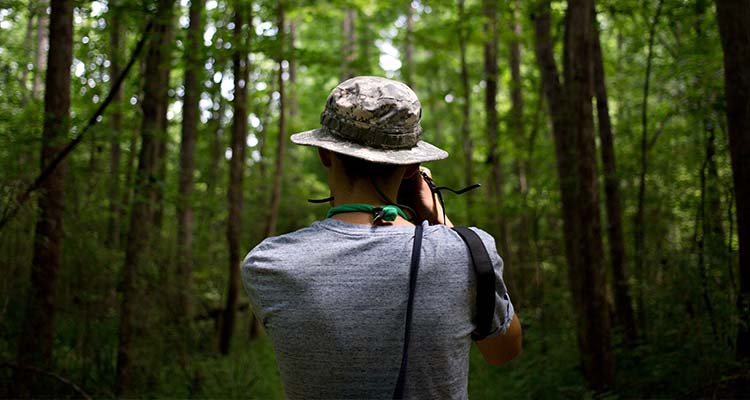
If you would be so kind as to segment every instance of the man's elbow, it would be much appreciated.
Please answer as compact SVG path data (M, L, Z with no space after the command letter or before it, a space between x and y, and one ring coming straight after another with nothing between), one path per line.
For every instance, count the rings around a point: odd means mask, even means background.
M477 342L477 344L486 362L495 366L500 366L505 364L517 357L522 351L522 331L519 319L514 315L513 319L505 334Z
M509 341L502 352L497 352L489 355L485 355L485 360L490 364L494 366L500 366L505 364L509 362L514 359L521 354L522 350L522 335L519 333L513 337L511 341Z

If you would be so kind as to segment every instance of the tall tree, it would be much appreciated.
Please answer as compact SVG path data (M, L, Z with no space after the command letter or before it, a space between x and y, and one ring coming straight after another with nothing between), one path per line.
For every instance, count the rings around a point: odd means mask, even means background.
M527 158L530 158L524 150L528 148L524 126L524 104L523 87L521 71L522 37L521 11L522 5L520 0L515 0L512 4L511 38L510 43L509 60L511 76L510 86L511 106L508 122L508 131L512 141L517 150L516 166L518 181L518 186L522 203L517 239L518 247L515 257L520 274L525 277L525 272L528 267L531 253L530 240L531 217L529 209L526 205L528 192ZM526 297L526 279L519 279L514 281L516 289L520 295Z
M614 367L611 348L610 330L602 267L603 250L600 234L599 208L597 186L596 152L593 128L591 52L593 0L569 0L565 18L564 73L564 86L560 82L553 52L553 44L550 31L550 0L542 0L535 21L537 61L539 65L545 93L552 118L561 194L565 245L569 279L577 325L577 332L583 370L589 386L596 391L603 391L614 384Z
M583 366L588 382L594 390L602 391L614 385L614 367L610 339L610 328L604 281L603 248L602 244L597 180L598 176L592 102L592 48L594 4L593 0L569 0L566 15L565 69L564 76L568 106L567 110L574 138L577 167L577 195L576 208L577 218L575 242L575 249L580 255L580 264L571 269L569 278L573 286L579 322L579 341L584 359Z
M31 282L18 347L17 358L19 364L43 369L50 366L54 334L55 302L55 287L60 266L63 235L64 192L66 165L63 161L39 187L38 216L35 229L31 270ZM47 70L45 81L44 112L41 153L41 169L45 168L63 148L70 124L70 73L73 45L73 0L52 0L49 31L53 32L49 46ZM36 375L24 369L19 369L14 379L19 397L30 397Z
M593 46L593 70L594 88L597 108L598 128L606 198L605 202L608 221L608 238L610 258L614 283L614 291L616 314L617 319L624 330L626 342L633 343L637 337L637 330L626 269L624 236L622 222L622 213L619 189L619 180L617 174L612 127L610 119L603 58L599 32L595 17L596 13L595 8L593 18L594 28L592 40Z
M650 24L648 39L648 46L645 76L643 86L643 96L641 106L641 143L640 168L637 207L634 217L634 254L636 275L643 281L645 277L644 265L645 259L644 255L645 249L645 203L646 181L648 162L648 104L653 58L653 49L656 36L656 30L663 6L663 0L658 0L655 12ZM645 322L646 324L645 307L643 296L643 288L638 293L638 317L641 329L646 336Z
M284 170L284 161L286 150L287 135L286 118L286 106L285 85L283 63L286 55L285 46L286 44L285 33L283 29L285 17L284 1L277 1L277 16L279 29L278 38L280 49L280 53L278 61L278 76L279 108L278 132L277 147L275 162L275 167L270 206L270 210L265 232L265 237L274 236L278 217L278 213L281 197L282 185L282 181Z
M501 210L502 180L500 159L498 153L499 137L497 103L498 79L498 49L499 33L497 23L497 2L493 0L483 0L482 4L484 21L483 28L485 36L484 41L484 78L486 86L485 93L485 113L486 117L485 124L489 148L488 153L488 162L491 168L489 197L492 204L492 213L495 217L495 224L501 228L500 243L504 243L506 238L504 226L505 222ZM503 252L507 255L507 246L503 246Z
M724 56L725 91L730 148L737 216L737 228L739 240L740 290L737 300L737 307L740 319L736 342L736 354L739 359L750 359L750 175L750 23L750 0L716 0L718 22Z
M108 230L107 236L109 245L113 248L120 248L120 217L121 211L120 180L119 176L121 152L120 142L122 134L122 86L120 86L114 95L111 105L112 109L110 124L111 129L110 148L110 169ZM109 19L110 33L110 67L109 71L111 82L111 89L115 86L117 79L121 72L121 40L122 30L120 22L119 4L115 1L110 1L109 6L111 18Z
M186 321L190 318L192 311L190 296L193 258L192 254L193 228L192 195L194 184L194 154L199 116L199 104L201 88L203 66L202 47L202 18L203 0L191 0L189 11L190 23L187 34L187 50L185 54L185 67L184 90L182 118L182 135L180 147L180 171L178 192L179 196L177 205L178 243L177 263L178 289L178 301L180 313Z
M241 223L243 196L243 187L247 130L247 86L249 77L247 35L248 30L245 24L249 24L252 19L249 15L245 19L245 12L249 9L242 0L235 0L234 7L234 49L232 57L234 79L233 118L231 134L231 145L232 155L230 161L228 197L229 213L227 223L227 234L229 253L229 274L226 305L223 311L220 338L220 352L225 355L229 354L235 323L239 282Z
M128 396L133 394L133 377L135 362L133 344L138 321L135 317L139 295L137 277L149 258L153 216L159 161L158 138L165 136L165 119L167 99L167 82L163 80L165 68L169 68L169 56L171 43L166 39L170 37L174 2L170 0L159 0L150 39L146 60L142 107L143 111L141 126L141 143L133 193L133 201L125 252L125 260L122 271L119 337L115 383L115 391L118 396Z
M461 138L463 146L464 166L464 176L465 184L469 185L473 183L473 143L470 130L471 94L466 57L466 46L467 34L465 4L465 0L458 0L458 14L457 18L458 40L460 56L460 76L463 93L462 112ZM473 193L470 192L465 195L467 203L467 208L470 221L473 208Z

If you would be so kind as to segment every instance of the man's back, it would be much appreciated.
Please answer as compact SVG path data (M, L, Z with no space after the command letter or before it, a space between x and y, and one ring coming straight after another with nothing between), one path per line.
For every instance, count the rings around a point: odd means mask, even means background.
M414 228L407 226L372 226L352 224L330 218L298 231L266 240L249 253L242 266L243 280L255 311L273 342L288 398L390 398L397 379L400 364L408 290L408 278ZM476 285L466 246L456 233L443 225L425 226L415 298L405 396L412 398L465 398L467 394L468 361ZM502 331L510 324L513 313L502 279L502 262L496 252L493 238L477 229L490 254L498 277L495 326Z

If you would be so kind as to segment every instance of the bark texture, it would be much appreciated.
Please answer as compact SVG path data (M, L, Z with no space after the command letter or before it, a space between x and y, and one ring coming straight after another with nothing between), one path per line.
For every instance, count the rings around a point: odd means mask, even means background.
M725 91L727 116L737 216L737 228L739 240L739 270L740 290L737 301L737 305L740 321L736 342L736 355L738 359L750 359L750 23L750 0L717 0L718 21L724 57Z
M63 161L39 187L38 216L35 228L31 272L31 280L17 353L18 364L45 369L50 366L54 335L55 301L55 285L61 262L61 248L63 237L64 190L66 170L66 165ZM44 115L41 152L41 169L45 167L64 146L70 122L70 69L72 61L73 37L73 0L56 0L51 3L50 29L54 33L49 47L47 73L45 80ZM36 375L33 371L26 369L17 369L14 378L18 398L32 396Z

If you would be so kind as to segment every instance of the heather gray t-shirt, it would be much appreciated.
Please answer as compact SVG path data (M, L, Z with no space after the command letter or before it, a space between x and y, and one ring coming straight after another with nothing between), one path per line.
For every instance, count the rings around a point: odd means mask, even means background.
M391 398L400 368L408 290L408 279L415 228L407 226L372 226L352 224L330 218L291 233L266 239L248 254L242 265L242 277L255 314L262 322L273 344L287 397L291 399ZM438 399L467 399L470 339L474 326L476 284L466 245L454 231L442 225L429 226L425 222L421 259L416 288L405 395L409 398ZM497 278L494 335L505 333L514 312L502 278L503 263L497 252L493 238L484 231L473 228L481 237L493 262Z

